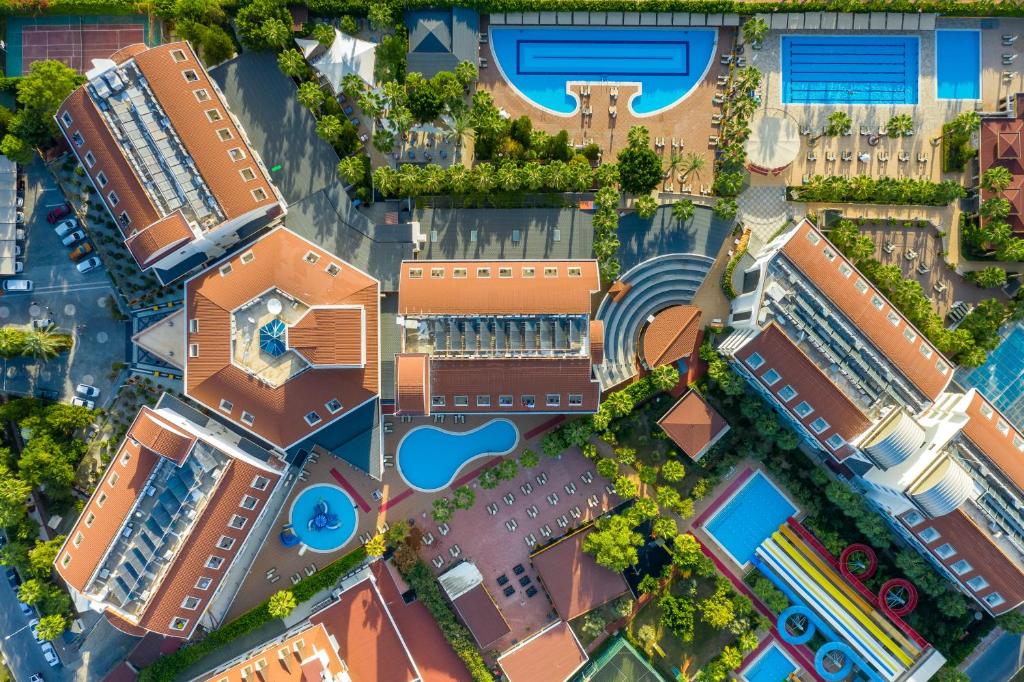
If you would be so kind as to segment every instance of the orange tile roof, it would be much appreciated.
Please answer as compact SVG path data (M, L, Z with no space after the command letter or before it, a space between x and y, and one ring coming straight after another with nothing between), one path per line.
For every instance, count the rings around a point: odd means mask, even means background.
M325 366L362 366L365 362L365 309L360 307L348 308L312 308L298 321L288 328L288 345L304 356L311 364Z
M853 453L853 449L848 445L849 441L863 432L872 424L865 414L796 346L773 321L735 355L746 365L746 361L755 351L766 361L756 370L750 370L767 390L775 395L777 401L784 405L794 419L810 429L810 424L820 417L828 421L829 427L815 436L824 449L840 461ZM777 393L787 385L791 385L798 394L785 404ZM827 439L836 433L847 442L834 452L827 444ZM800 417L792 410L803 401L807 402L815 409L804 417ZM772 368L781 375L781 379L770 387L764 380L764 375Z
M535 395L535 406L531 411L579 412L583 413L597 411L600 395L600 386L592 377L590 359L435 359L430 362L430 396L444 396L446 409L461 412L493 412L505 409L511 412L520 412L528 409L521 406L520 396ZM499 395L513 395L512 408L499 408ZM548 393L560 395L560 404L556 407L546 407L546 397ZM475 400L477 395L489 395L491 399L489 407L478 407ZM569 406L568 394L582 394L582 405ZM455 395L469 396L469 405L455 407Z
M602 320L592 319L589 324L590 334L589 332L591 361L593 365L598 365L604 362L604 323Z
M583 551L584 540L594 529L590 528L574 533L531 555L531 561L559 616L568 621L587 613L627 592L628 586L622 575L599 565L591 555Z
M509 625L482 584L478 584L453 601L456 610L469 629L481 650L486 650L489 645L510 632Z
M252 151L209 77L188 42L178 41L154 47L134 55L135 63L146 78L153 92L195 163L199 172L228 219L236 218L256 209L277 203L278 199L263 169L255 162ZM233 162L227 151L240 146L246 150L246 159ZM201 103L191 92L199 88L206 88L213 98ZM174 50L184 50L187 60L176 64L171 55ZM182 72L192 69L199 79L190 83L184 79ZM255 178L247 182L239 172L244 168L252 168ZM209 110L217 110L221 120L210 122L205 113ZM255 199L250 191L262 188L267 198ZM232 138L224 142L217 132L223 129L230 131Z
M993 166L1004 166L1014 175L1010 188L1003 195L1010 200L1014 209L1006 221L1016 233L1024 232L1024 217L1021 213L1021 189L1024 184L1024 157L1022 153L1021 133L1024 129L1024 97L1018 93L1015 97L1015 109L1016 117L1010 118L1001 115L983 118L980 129L979 164L981 174ZM982 191L982 198L986 199L992 196L990 192Z
M474 260L432 261L406 261L402 263L399 290L399 315L437 314L442 315L590 314L591 310L591 295L600 289L597 265L594 260L564 261L554 260L532 261L492 261ZM569 268L579 268L579 276L569 276ZM465 277L455 277L456 270L465 269ZM443 271L443 277L433 277L433 270ZM546 268L557 272L556 276L545 275ZM416 271L421 272L419 277L410 276ZM524 274L530 267L534 274Z
M564 621L557 621L543 630L523 641L498 658L498 663L504 672L508 682L564 682L585 664L588 657L573 633L571 627Z
M143 406L128 432L128 438L134 438L143 447L180 464L186 459L196 442L197 438L191 434L184 432L147 406Z
M967 409L968 421L962 429L963 435L982 451L993 464L1011 481L1020 488L1024 488L1024 451L1015 444L1015 440L1024 444L1024 436L986 399L974 388L974 395ZM989 410L988 418L982 412L983 408Z
M247 658L236 663L226 670L219 669L216 673L201 678L207 682L251 682L260 679L270 682L321 682L323 672L333 677L345 671L345 666L323 624L317 624L306 628L284 639L250 652ZM260 676L255 675L258 669Z
M908 525L904 514L897 518L919 542L926 546L933 559L947 568L961 559L966 559L973 569L959 577L951 570L946 572L965 585L967 581L979 574L989 583L983 590L975 591L966 586L967 593L976 596L981 604L994 615L1006 613L1024 602L1024 572L994 544L988 531L980 527L963 511L959 509L949 514L926 520L912 527ZM1006 600L997 607L988 607L981 599L993 592L997 592ZM956 553L944 559L934 551L948 542L955 548ZM934 528L940 536L929 543L919 536L926 528Z
M134 234L125 241L126 245L138 264L144 269L148 267L178 246L191 241L194 237L186 219L179 210L153 223Z
M698 307L686 305L678 305L667 308L658 313L643 333L642 353L647 365L652 368L676 362L681 359L690 357L696 351L696 344L700 331L701 311Z
M406 645L373 581L367 579L345 590L337 602L311 617L310 621L315 624L322 623L339 644L339 653L348 666L352 680L387 680L391 682L411 682L419 678L419 673ZM407 633L413 639L417 633Z
M396 387L396 411L403 414L420 415L430 415L430 390L429 355L424 353L416 354L401 353L396 355L395 367Z
M658 422L663 431L692 459L697 460L719 439L729 430L729 426L716 410L707 403L699 393L689 390L680 399Z
M804 220L782 248L786 256L824 295L828 297L861 332L929 399L933 400L941 394L952 378L951 363L917 330L904 317L885 297L866 281L867 289L865 293L859 292L855 285L859 278L855 267L852 276L844 276L838 271L841 264L853 265L813 227L809 221ZM917 334L914 342L909 342L902 332L908 326ZM895 325L887 318L890 311L899 317ZM875 295L883 302L879 309L871 301ZM808 236L811 232L819 238L816 245ZM825 254L826 247L834 254L831 261ZM929 358L922 354L920 347L925 347L929 352Z
M245 253L222 261L186 282L186 318L198 320L198 331L187 333L187 344L197 344L199 356L186 359L185 378L186 395L215 410L223 398L234 404L231 413L217 412L235 423L284 449L379 394L379 282L282 227L254 242ZM264 383L231 362L231 311L275 286L309 306L326 305L362 306L365 310L366 362L363 368L335 368L311 367L277 387ZM332 399L340 400L344 408L332 416L323 406ZM307 425L303 415L315 410L323 421L313 426ZM255 417L251 425L240 421L243 410ZM331 263L341 269L333 277L326 269ZM307 253L318 257L315 263L306 262ZM231 271L223 276L220 270L230 263ZM240 261L251 253L252 258L247 264Z

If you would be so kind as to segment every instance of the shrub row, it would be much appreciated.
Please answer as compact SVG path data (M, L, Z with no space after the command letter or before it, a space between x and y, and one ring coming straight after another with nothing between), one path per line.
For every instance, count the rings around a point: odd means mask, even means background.
M11 16L20 15L115 15L140 14L148 12L151 7L151 2L131 0L11 0L5 3L0 3L0 15L7 15Z
M202 639L188 644L174 653L160 658L153 665L142 670L139 677L140 682L160 682L172 680L190 666L216 650L274 620L268 609L269 599L219 629L210 632ZM333 586L340 578L354 569L367 558L365 548L361 546L355 550L335 561L313 575L302 580L291 589L297 603L307 601L320 591Z
M952 181L933 182L907 177L901 178L860 176L852 177L815 175L805 185L788 187L789 199L804 202L840 202L945 206L965 195L965 190L959 183Z
M740 261L747 251L747 246L751 232L746 229L734 254L728 263L722 277L721 285L724 293L730 300L736 298L737 294L732 284L734 271Z

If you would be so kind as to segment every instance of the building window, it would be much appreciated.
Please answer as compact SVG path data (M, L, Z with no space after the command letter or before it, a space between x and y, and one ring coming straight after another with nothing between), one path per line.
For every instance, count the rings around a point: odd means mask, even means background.
M304 420L309 426L313 426L323 421L319 414L315 411L311 411L304 415Z
M91 151L87 151L84 157L86 165L90 168L94 166L96 161L95 157Z
M809 230L806 234L808 241L813 245L817 245L820 241L819 235L812 230Z
M805 401L801 401L794 409L794 411L799 417L803 418L811 414L814 410L812 406Z
M423 268L411 268L409 271L409 279L421 279L423 275Z
M108 198L111 206L117 207L119 201L119 197L115 191L110 191L108 194Z
M883 309L884 303L882 299L879 296L875 295L871 297L871 303L876 309L881 310Z
M1002 418L997 421L997 428L1002 435L1007 435L1009 430L1009 426Z
M924 518L919 512L915 510L911 510L904 515L904 520L908 527L912 527L916 526L922 522Z
M235 147L236 148L231 148L228 152L230 159L237 162L246 158L245 152L241 148Z
M119 218L123 226L127 227L131 224L131 220L129 214L125 211L123 211L119 214Z
M989 404L983 402L980 406L980 411L983 416L988 419L992 419L991 418L993 414L993 410Z
M917 337L916 333L909 326L904 328L903 333L904 337L910 342L914 342Z
M267 199L267 193L261 188L257 188L251 191L252 197L257 201L263 201Z
M177 63L186 61L187 57L184 51L180 49L175 49L170 52L173 61Z
M96 181L97 185L101 188L105 187L108 183L108 179L104 172L102 170L96 174Z
M823 250L823 254L830 262L835 260L836 255L835 251L830 248L831 247L826 246Z
M499 407L513 407L513 395L499 395Z
M479 407L490 407L491 403L491 398L489 394L484 395L476 395L476 405Z
M965 582L972 590L977 591L984 589L988 586L988 582L984 577L980 576L976 576Z
M568 396L568 402L569 406L582 406L583 402L583 395L570 393Z
M1005 602L1005 600L998 592L994 592L984 597L984 601L991 607L995 607Z
M222 141L228 141L233 139L233 134L229 128L221 128L217 130L218 138Z
M74 536L73 544L76 548L80 546L84 539L83 533L79 532Z
M254 415L245 411L243 411L241 415L240 420L245 424L251 426L254 422Z
M199 345L194 343L189 345L189 357L199 357Z
M199 578L196 583L195 587L200 590L207 590L210 586L212 582L212 578L203 576Z
M919 349L922 356L924 356L926 359L931 357L933 353L931 348L923 343Z
M464 267L457 267L453 269L453 278L468 278L468 269Z
M890 310L887 314L887 318L890 323L894 326L898 326L900 321L899 317L894 311Z
M845 262L840 264L839 269L840 274L844 277L848 278L852 275L853 269Z
M543 276L546 278L554 278L558 276L558 267L544 267L543 272Z
M251 484L251 487L261 491L266 490L269 485L270 481L267 477L257 475Z
M845 443L842 437L837 434L832 434L826 441L827 445L833 450L837 450L842 447Z
M868 286L864 280L860 278L858 278L855 283L855 287L859 293L863 294L867 292Z
M499 278L512 278L512 268L508 267L499 267L498 274Z
M236 529L240 529L244 528L248 520L243 516L236 514L234 514L229 522L229 527Z
M534 395L522 395L521 398L521 405L525 408L531 409L535 407L536 401Z
M329 413L334 414L342 410L343 407L341 402L336 399L332 399L324 404Z
M86 517L84 522L86 527L91 527L95 519L95 513L89 512Z
M764 360L762 356L758 353L754 352L746 359L746 363L750 368L755 370L759 368L764 364Z
M235 543L235 539L231 537L222 535L219 539L217 544L217 548L226 551L231 549Z
M211 99L209 94L207 90L203 88L193 90L194 95L198 102L205 102Z
M761 378L766 385L771 386L778 382L781 378L781 376L777 371L772 368L763 374Z
M222 116L218 109L210 109L205 111L206 116L210 122L217 122L222 120Z
M535 268L527 266L528 267L522 267L521 272L521 276L524 278L533 278L535 275Z
M196 610L198 607L201 601L199 598L192 596L187 596L182 603L182 608L189 610Z
M332 262L325 268L325 271L329 276L334 277L338 275L341 271L340 265Z
M431 396L431 407L444 407L446 403L445 398L442 394L441 396Z
M199 78L195 70L189 69L182 71L183 78L188 82L198 82Z
M476 276L479 278L489 278L491 275L491 269L488 267L478 267L476 270Z
M220 409L230 414L233 409L233 403L230 401L225 399L221 399L219 405Z
M445 274L445 269L442 267L435 267L430 269L430 277L433 279L443 279Z
M112 488L113 487L115 486L119 479L119 475L117 472L113 472L109 480L109 484Z
M938 360L936 363L936 368L940 374L945 375L948 371L949 367L944 361Z
M951 570L958 575L962 575L972 570L970 563L963 559L961 559L956 562L950 566Z
M206 567L214 570L219 569L223 565L224 561L222 557L215 555L210 555L207 560L205 565Z
M465 407L469 405L469 399L467 395L455 395L454 398L454 406L459 407Z
M545 403L547 407L559 407L561 398L560 394L546 394L546 403Z
M240 174L244 181L251 181L256 179L256 175L252 169L248 167L241 169Z
M102 508L107 498L107 494L104 492L98 496L97 501L97 507Z
M240 255L240 262L245 265L251 263L255 258L253 251L249 250Z
M62 567L67 567L69 564L71 560L71 555L67 553L65 553L62 558L61 563Z
M950 543L946 543L935 549L935 553L942 559L947 559L957 553L955 549Z
M73 143L78 147L84 146L84 138L79 131L75 131L72 135Z
M791 385L787 384L778 393L779 398L784 402L788 402L794 398L799 394Z
M307 251L303 258L304 262L311 265L316 264L320 259L320 255L312 251ZM411 271L409 276L412 276Z
M240 505L243 508L247 510L254 510L258 503L258 499L252 496L248 495L244 495L241 500Z
M569 277L577 278L582 277L582 268L577 266L567 267L567 273Z
M65 127L69 127L72 125L73 121L72 117L70 116L69 112L65 111L61 113L61 121L64 123Z
M222 276L226 276L231 273L233 269L231 263L226 263L219 268L219 274Z
M171 629L179 631L183 631L187 627L189 620L179 617L172 618L170 625Z
M919 536L924 542L929 543L934 541L940 537L940 533L933 527L929 527L922 530L919 534Z
M823 432L829 428L829 423L823 418L819 417L810 423L810 428L814 433L819 434Z

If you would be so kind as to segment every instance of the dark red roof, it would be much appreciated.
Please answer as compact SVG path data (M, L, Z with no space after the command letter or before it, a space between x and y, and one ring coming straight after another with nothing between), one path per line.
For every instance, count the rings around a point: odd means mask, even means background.
M604 604L627 592L628 586L622 575L597 564L593 556L583 551L583 544L586 537L593 529L589 528L574 533L532 555L531 560L559 616L566 620L571 620Z

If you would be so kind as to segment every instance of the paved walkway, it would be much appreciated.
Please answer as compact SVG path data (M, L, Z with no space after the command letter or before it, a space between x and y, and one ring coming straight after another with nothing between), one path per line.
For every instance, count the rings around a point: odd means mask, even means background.
M737 197L738 211L737 220L752 231L748 250L754 253L760 250L789 218L791 210L786 200L786 190L784 186L750 186Z

